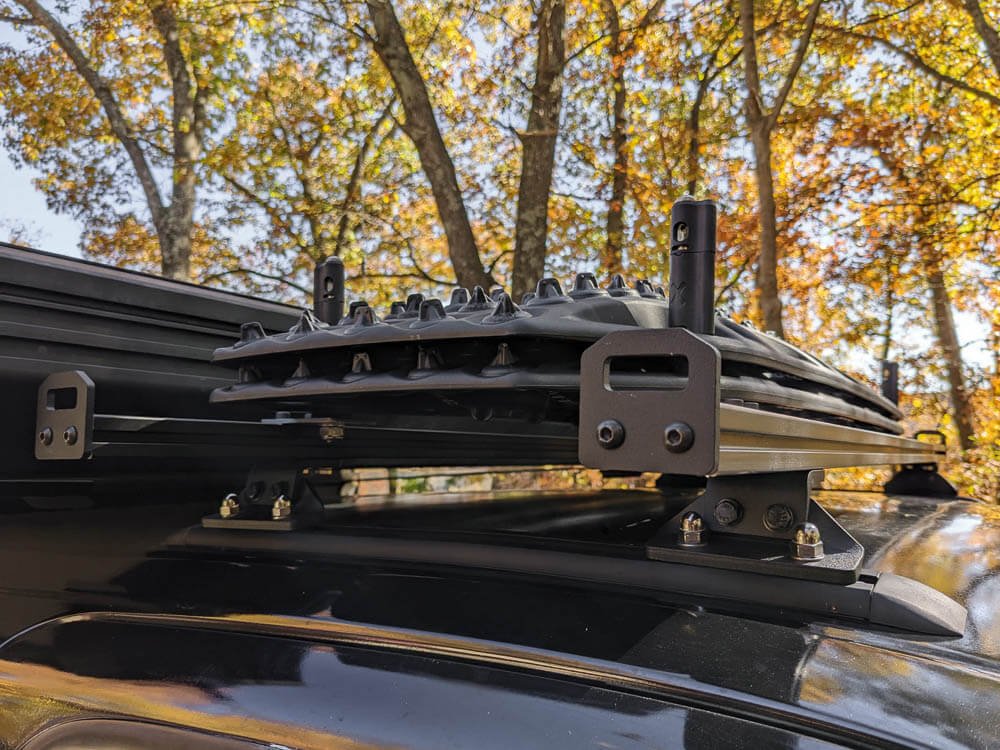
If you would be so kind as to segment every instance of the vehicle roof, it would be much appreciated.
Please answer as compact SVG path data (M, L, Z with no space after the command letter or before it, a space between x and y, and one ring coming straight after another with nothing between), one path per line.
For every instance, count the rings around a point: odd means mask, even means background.
M336 736L367 746L579 746L600 740L607 746L677 745L715 747L722 736L743 738L741 747L821 746L824 740L849 746L988 747L998 739L1000 702L1000 509L977 502L824 491L819 499L866 547L865 567L904 575L941 590L969 609L968 627L963 639L921 637L776 611L681 598L660 592L580 585L538 577L336 557L337 540L354 526L389 527L413 512L455 518L455 505L416 505L405 500L346 512L337 531L305 531L330 544L333 555L241 549L238 531L231 547L200 546L182 532L204 509L193 506L113 508L7 515L0 530L0 554L6 579L0 605L0 687L37 700L19 732L31 733L54 704L78 716L124 715L300 746L323 746ZM515 533L587 538L611 527L630 530L641 544L641 522L663 501L656 491L500 497L464 513ZM559 527L546 528L544 505L559 504ZM490 536L470 523L467 532L490 544ZM241 714L256 721L236 731Z

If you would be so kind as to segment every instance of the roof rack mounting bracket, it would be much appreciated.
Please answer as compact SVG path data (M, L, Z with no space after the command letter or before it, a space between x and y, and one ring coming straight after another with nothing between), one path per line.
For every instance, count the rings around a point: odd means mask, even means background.
M678 474L709 476L719 469L720 377L721 355L714 346L683 328L614 331L600 339L583 353L580 366L579 459L587 467L615 471L660 471Z
M317 480L309 469L296 468L283 470L255 470L250 472L245 485L239 493L231 493L224 498L218 512L202 519L202 525L207 528L216 528L267 531L289 531L313 527L323 521L324 513L323 492L331 483ZM338 491L341 483L337 475L332 483Z
M795 471L710 477L702 494L667 522L658 534L647 546L647 555L650 559L770 574L778 576L848 584L857 580L864 553L863 547L810 496L810 490L822 476L822 471Z

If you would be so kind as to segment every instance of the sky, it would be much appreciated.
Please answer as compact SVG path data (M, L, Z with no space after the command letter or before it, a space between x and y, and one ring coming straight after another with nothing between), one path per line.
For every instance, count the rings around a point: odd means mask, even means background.
M5 151L0 148L0 183L2 187L0 203L0 240L6 239L6 234L14 227L27 229L25 243L46 250L79 257L79 241L83 225L69 216L55 213L47 207L45 197L32 185L33 173L27 169L17 169Z

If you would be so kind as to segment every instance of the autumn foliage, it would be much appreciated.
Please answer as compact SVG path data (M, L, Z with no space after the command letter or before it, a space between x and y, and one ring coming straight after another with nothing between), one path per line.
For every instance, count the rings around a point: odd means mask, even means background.
M634 277L665 278L669 205L685 192L720 202L717 303L874 383L882 358L902 363L904 404L914 428L941 428L955 450L951 473L965 492L996 501L1000 492L1000 7L998 0L679 0L536 0L532 3L397 0L87 1L0 0L0 108L5 146L15 163L31 171L53 210L74 215L86 226L80 247L89 257L307 303L313 262L336 253L347 261L351 294L383 306L412 287L444 295L456 281L530 289L542 272L564 278L576 270L621 271ZM0 227L16 230L18 217L5 216Z

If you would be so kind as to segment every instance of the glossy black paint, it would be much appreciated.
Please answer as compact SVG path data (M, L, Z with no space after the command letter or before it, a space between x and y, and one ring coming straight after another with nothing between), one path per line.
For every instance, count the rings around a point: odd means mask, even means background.
M469 571L259 555L165 544L204 510L201 506L70 511L5 516L0 533L0 707L0 738L12 748L52 722L85 717L127 717L294 747L823 747L824 741L851 746L994 747L1000 737L1000 508L968 502L893 498L871 493L824 493L823 501L868 549L867 566L912 577L946 592L969 608L970 625L963 639L923 639L832 622L808 622L783 611L744 612L642 592L575 587ZM663 511L660 496L641 493L553 500L560 512L548 515L537 500L486 504L480 513L447 508L419 509L430 526L461 516L467 529L496 528L581 539L629 529L636 544ZM340 523L393 526L414 518L406 507L344 511Z

